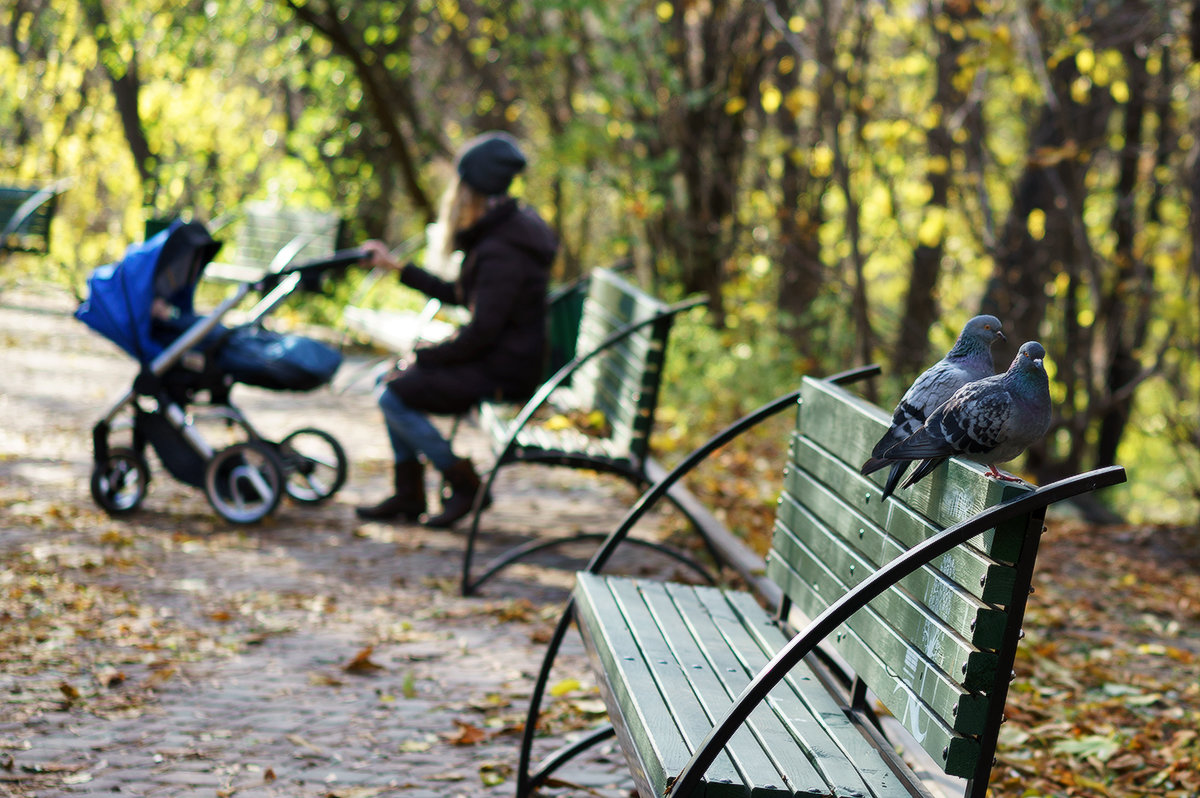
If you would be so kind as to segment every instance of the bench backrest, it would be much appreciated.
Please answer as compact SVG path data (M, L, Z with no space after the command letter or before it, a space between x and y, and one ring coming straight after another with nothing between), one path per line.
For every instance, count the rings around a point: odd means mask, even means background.
M580 405L601 411L611 428L611 436L615 444L638 460L646 458L657 403L667 342L674 314L667 313L657 321L645 326L581 365L572 377L571 387ZM608 337L627 325L647 320L667 310L668 306L606 268L591 271L574 351L581 356L595 349Z
M297 208L281 208L265 203L248 204L236 235L233 263L238 266L254 267L264 270L277 270L289 262L300 262L329 255L337 249L343 221L336 212L323 212Z
M1041 525L1041 516L1020 518L978 537L904 579L846 622L826 642L949 774L969 778L974 774L983 739L995 740L1010 677L1011 653L1017 639L1024 600ZM880 498L885 469L868 480L858 470L889 423L888 414L827 382L804 379L797 428L792 439L767 567L768 575L806 616L813 617L879 567L929 536L1029 488L986 478L981 469L956 461L882 503Z
M43 189L8 186L1 186L0 191L0 231L5 233L0 243L0 251L16 251L43 254L48 253L50 225L56 208L57 192L51 192L48 197L15 225L15 229L9 229L16 215L29 200L39 193Z

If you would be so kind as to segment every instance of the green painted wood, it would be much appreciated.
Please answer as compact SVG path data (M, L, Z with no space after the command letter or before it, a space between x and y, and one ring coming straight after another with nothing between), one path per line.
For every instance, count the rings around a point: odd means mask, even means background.
M842 388L819 380L805 378L802 383L801 417L808 411L820 421L809 428L801 427L819 446L833 452L856 472L869 455L870 449L887 428L888 416L884 411L851 394ZM956 458L911 488L897 491L896 498L930 520L940 528L960 522L1001 501L1031 491L1028 486L1002 482L987 477L985 467ZM992 535L987 535L984 550L996 559L1013 562L1019 552L1020 540L1001 539L993 542ZM871 476L864 492L863 506L880 505L881 487L886 478L887 468ZM1016 551L1008 550L1015 543Z
M899 501L889 501L884 505L872 500L872 494L862 492L857 486L864 484L860 476L827 451L815 448L807 438L799 435L793 439L789 468L784 482L790 481L794 472L801 470L812 475L814 479L836 491L854 512L888 531L888 535L907 548L927 538L941 528ZM979 599L988 603L1007 603L1011 598L1012 570L998 565L994 560L981 558L974 551L982 552L986 542L983 536L977 536L969 545L953 550L931 564L946 574L953 574L957 582ZM849 534L857 534L857 528L851 526Z
M520 430L511 459L549 463L579 455L613 466L613 470L639 470L648 454L669 332L673 319L669 315L607 347L581 365L564 388L556 392L550 402L557 413L586 415L597 409L603 414L608 429L605 435L586 434L576 429L550 430L535 421ZM633 323L649 319L667 310L667 306L605 268L592 271L583 302L575 350L577 355L594 351L607 337ZM480 410L480 426L488 432L496 451L506 442L512 427L505 415L489 404Z
M10 251L37 254L47 254L49 245L51 223L57 207L57 191L53 191L34 209L23 218L0 244L0 251ZM15 221L15 216L26 202L42 191L41 187L0 186L0 231L6 231L10 223Z
M978 734L984 728L987 698L971 690L992 685L980 676L995 674L995 656L984 652L958 650L953 658L926 640L913 640L898 631L887 613L889 606L902 600L889 593L886 601L873 603L856 615L829 640L828 644L880 697L889 710L898 716L919 712L924 719L918 725L927 726L931 717L951 730L966 734ZM835 599L842 591L833 574L797 544L797 553L786 562L773 557L768 569L769 577L798 598L797 608L810 618L824 609L831 593ZM956 663L952 670L945 666L946 659Z
M765 704L756 709L750 720L757 735L798 796L866 795L868 791L859 773L791 687L785 684L775 691ZM738 650L747 647L750 636L744 627L748 623L772 623L767 613L755 605L756 612L749 621L737 614L721 590L667 583L663 587L688 623L714 673L719 677L730 700L740 694L766 658L760 656L752 668ZM703 634L695 630L700 623L705 625Z
M963 546L937 560L937 567L928 566L901 581L900 586L936 611L952 629L979 648L995 649L1001 641L1006 614L982 600L986 593L990 601L1001 599L1006 604L1012 592L996 593L1002 584L1011 586L1014 576L1011 571L1002 578L992 573L1000 569L990 558L971 546ZM823 525L822 534L836 535L866 561L865 567L872 572L936 532L924 520L901 507L894 508L887 518L891 522L886 531L847 503L845 499L807 470L789 467L776 519L785 528L794 528L801 507ZM811 451L799 459L806 468L834 463L827 453ZM850 583L855 584L864 577L861 569L856 578ZM993 592L989 593L984 588L990 584Z
M686 712L676 716L691 749L697 748L709 730L733 702L701 650L699 640L713 637L711 623L701 614L684 619L661 583L650 581L610 580L607 584L622 606L636 610L637 614L630 616L630 625L639 631L651 622L669 651L668 662L658 670L671 674L678 672L684 685L695 696L695 703L687 701ZM776 763L763 745L763 737L781 742L773 731L780 731L768 709L764 707L734 734L724 749L737 771L738 778L732 784L731 794L739 794L738 785L744 785L752 798L780 798L793 795ZM703 714L691 714L697 705Z
M851 719L842 702L833 696L804 662L789 673L784 682L792 689L794 698L803 709L796 711L778 689L772 692L772 702L779 702L775 710L788 719L808 718L819 727L819 732L795 730L817 757L815 763L818 768L843 767L840 756L866 787L865 794L878 798L895 798L909 795L907 788L878 751ZM756 672L766 667L771 657L788 642L789 638L759 607L752 595L738 591L725 591L721 597L735 613L740 623L722 627L724 634L744 664ZM697 592L706 603L713 604L709 588L700 588ZM823 745L813 745L826 734L835 746L831 751ZM856 788L853 781L844 783L845 795L854 795Z
M619 719L628 729L643 767L657 795L664 794L668 778L678 774L703 738L697 730L705 715L645 606L639 600L624 604L603 578L579 578L575 590L580 627L587 629L600 660L604 663L616 703L608 706L614 725ZM721 753L706 776L705 798L744 795L738 785L739 775L727 753Z
M602 692L612 722L624 742L622 747L635 779L646 786L652 794L659 795L668 778L680 772L691 755L681 737L668 708L644 662L644 658L631 641L628 628L623 625L620 612L605 586L584 578L582 573L574 591L577 623L596 673L600 675ZM609 624L602 623L601 619L612 620Z

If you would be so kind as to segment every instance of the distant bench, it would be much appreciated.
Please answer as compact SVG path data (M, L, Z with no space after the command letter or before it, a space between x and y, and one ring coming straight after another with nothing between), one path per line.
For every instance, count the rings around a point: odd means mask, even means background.
M17 252L40 254L48 254L50 239L50 228L57 206L57 198L68 185L68 181L62 180L44 187L0 186L0 253Z
M484 402L478 408L478 423L490 440L494 458L472 512L463 561L462 592L468 595L505 567L536 552L579 540L604 538L604 533L583 531L569 536L549 536L512 548L487 564L479 575L471 573L481 517L499 470L512 463L530 463L590 470L620 476L640 488L652 482L657 467L651 459L650 447L671 328L677 315L706 301L702 296L670 304L653 297L609 268L596 268L573 290L565 292L551 308L550 327L560 329L558 357L565 361L515 414L514 406ZM697 563L683 554L648 541L630 540L657 549L703 571ZM690 504L675 491L668 497L689 517ZM566 340L560 330L578 329L573 340ZM708 544L701 519L692 519Z
M529 796L560 766L599 741L616 735L641 796L857 796L879 798L926 795L918 776L897 753L896 738L925 750L929 764L964 781L967 796L985 797L1046 510L1050 504L1126 480L1120 466L1097 470L1037 489L988 479L979 466L955 459L909 490L881 502L882 479L861 477L857 469L888 424L889 415L828 381L804 378L765 575L747 574L761 594L601 575L602 567L639 517L710 452L781 406L779 402L739 422L692 455L647 492L578 576L576 589L555 632L534 687L519 756L517 796ZM532 747L551 666L571 622L578 624L612 723L530 768ZM876 716L873 699L891 714ZM774 611L759 606L765 594Z
M251 203L241 212L231 252L221 252L220 256L233 255L226 260L216 260L206 267L204 276L219 281L244 283L257 281L266 274L279 272L290 264L325 258L341 247L344 223L337 213L290 207L280 207L267 203Z

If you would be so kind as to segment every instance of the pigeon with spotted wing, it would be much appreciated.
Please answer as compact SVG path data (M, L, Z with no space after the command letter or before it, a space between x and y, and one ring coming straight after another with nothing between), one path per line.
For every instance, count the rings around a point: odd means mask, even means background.
M890 427L873 448L871 456L862 466L861 473L867 475L888 465L892 465L883 492L884 499L891 495L909 465L908 461L895 461L884 459L884 454L892 447L912 435L924 422L929 415L964 384L996 374L991 348L997 340L1006 340L999 319L990 315L980 315L969 320L960 333L954 345L945 356L918 377L903 396L894 411Z
M958 456L989 466L989 476L1008 481L1022 481L998 471L996 465L1013 459L1046 434L1052 418L1048 378L1044 365L1045 351L1039 342L1028 342L1022 345L1016 357L1006 372L969 383L958 390L942 405L936 409L915 433L886 452L885 459L892 461L921 461L902 487L910 487L951 456Z

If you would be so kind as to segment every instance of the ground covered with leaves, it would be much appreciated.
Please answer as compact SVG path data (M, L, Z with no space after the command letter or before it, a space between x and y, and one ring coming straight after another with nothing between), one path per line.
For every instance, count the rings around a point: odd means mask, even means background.
M513 756L531 671L556 616L557 602L514 600L460 602L454 598L459 538L379 525L356 525L347 505L379 490L386 477L379 435L344 398L319 409L358 456L348 498L320 508L287 508L253 531L222 528L197 492L160 477L144 511L129 519L111 520L87 498L88 432L113 385L107 350L81 352L81 336L45 315L22 315L2 341L7 381L0 397L6 420L0 437L0 795L43 796L113 791L112 772L144 755L149 786L124 784L126 794L173 795L155 780L192 773L207 795L330 796L510 794ZM992 788L994 797L1200 796L1200 532L1194 529L1097 527L1055 516L1043 541ZM187 729L185 739L101 740L92 747L40 753L37 736L110 728L159 727L181 707L228 699L237 690L265 704L279 702L308 713L267 740L257 719L238 732L228 717ZM773 509L775 456L744 450L723 452L690 486L761 551ZM544 492L545 473L505 486L526 501L497 503L503 528L542 522L550 514L593 525L598 519L577 515L595 485ZM545 724L555 738L593 724L604 711L582 667L555 676ZM262 396L255 409L265 421L294 421L319 401ZM549 795L600 795L597 785L554 787ZM287 663L276 673L237 663ZM387 775L375 781L352 781L366 773ZM612 760L601 774L625 770ZM536 582L520 573L527 593Z
M1026 637L1020 651L992 792L1005 796L1161 796L1192 798L1200 794L1200 535L1195 529L1089 527L1079 522L1053 522L1043 542L1025 626Z

